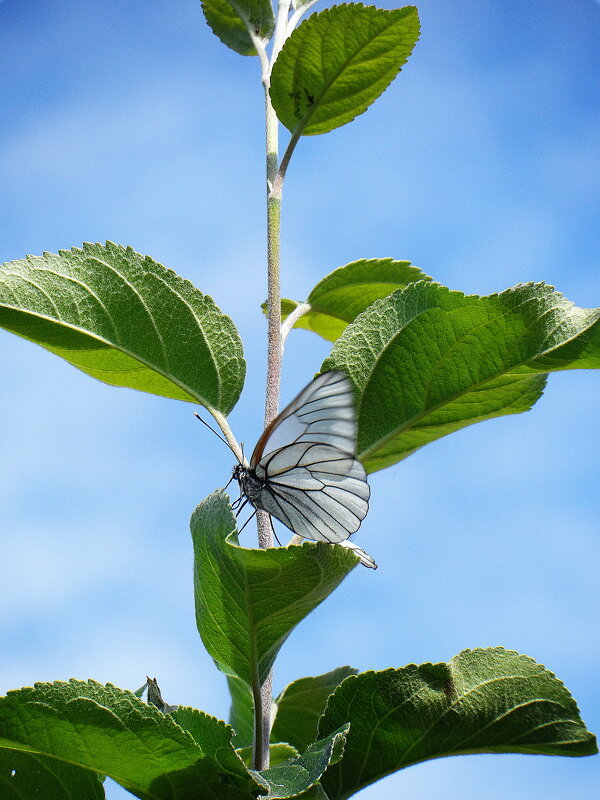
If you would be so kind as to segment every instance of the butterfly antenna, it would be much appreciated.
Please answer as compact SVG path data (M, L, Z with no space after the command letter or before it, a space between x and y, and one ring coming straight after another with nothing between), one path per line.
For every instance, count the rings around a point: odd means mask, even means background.
M230 446L223 436L222 436L208 423L196 412L194 412L194 416L201 422L210 430L231 450Z

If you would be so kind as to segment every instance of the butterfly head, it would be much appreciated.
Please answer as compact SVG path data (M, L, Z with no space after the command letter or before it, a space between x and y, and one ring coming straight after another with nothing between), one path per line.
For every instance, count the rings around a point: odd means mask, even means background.
M240 485L241 485L247 473L247 468L241 463L239 463L234 466L233 471L233 478L237 480Z

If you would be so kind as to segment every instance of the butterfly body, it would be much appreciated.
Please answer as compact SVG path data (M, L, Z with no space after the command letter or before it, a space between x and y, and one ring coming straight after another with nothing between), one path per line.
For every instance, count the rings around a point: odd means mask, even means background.
M252 470L241 464L237 464L233 470L233 476L238 482L241 492L249 501L254 508L265 510L260 503L261 494L265 488L265 482L260 480Z
M334 543L344 541L357 530L367 512L370 492L363 466L356 458L356 423L352 385L345 373L330 371L316 376L265 430L254 449L249 465L237 464L232 473L239 483L241 492L254 507L268 512L298 535L309 539Z

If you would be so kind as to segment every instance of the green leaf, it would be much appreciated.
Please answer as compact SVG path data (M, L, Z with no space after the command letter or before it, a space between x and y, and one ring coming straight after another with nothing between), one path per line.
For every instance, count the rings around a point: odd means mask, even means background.
M275 743L270 745L270 765L269 770L299 755L298 751L293 747L286 743ZM299 800L328 800L327 796L319 783L316 783L307 790L298 795L293 795ZM252 760L252 747L245 747L237 751L240 757L250 769Z
M287 743L275 743L269 745L269 757L270 769L299 755L298 750ZM238 749L237 753L247 767L251 767L252 763L253 750L251 746Z
M4 800L28 800L39 797L43 800L103 800L105 796L103 787L98 775L94 772L34 753L4 748L0 744L0 797Z
M127 387L171 398L198 403L226 414L233 408L242 389L245 373L241 341L232 320L221 312L212 300L170 270L133 250L107 242L106 245L84 244L82 248L6 263L0 267L0 326L44 347L93 377L110 385Z
M526 656L499 648L464 651L447 664L428 664L361 674L346 680L333 694L319 726L321 736L346 722L351 724L342 761L329 769L321 781L331 800L341 800L390 773L427 759L470 753L519 753L578 756L597 753L595 737L585 729L574 700L561 682L549 671Z
M252 745L254 734L254 721L253 716L254 710L252 693L247 683L234 675L227 675L227 681L231 697L229 723L234 730L233 744L237 749Z
M197 795L197 786L202 784L205 798L236 800L248 800L248 776L229 743L229 756L214 745L227 749L226 734L230 729L218 720L204 716L205 739L203 748L168 715L139 700L131 693L112 686L72 680L68 683L37 684L32 688L17 690L0 699L0 746L53 758L77 767L83 767L109 776L138 797L148 800L185 800ZM231 769L232 758L240 764L236 772Z
M307 792L305 792L298 796L298 800L329 800L329 799L322 786L321 783L317 783L310 788Z
M297 800L329 800L329 799L322 786L321 783L316 783L308 790L297 796Z
M344 745L348 731L349 725L342 725L338 729L314 743L301 755L280 764L272 768L258 772L251 771L257 782L261 784L268 790L267 794L262 796L267 800L275 800L275 798L290 798L305 792L315 785L330 765L336 764L343 755Z
M432 279L408 261L396 261L388 259L362 259L338 268L328 275L313 288L306 301L311 306L311 310L297 320L294 327L310 330L333 342L337 340L349 323L375 301L410 283ZM292 300L282 299L282 318L286 319L299 303ZM266 304L262 305L266 313Z
M268 41L273 33L274 25L274 16L270 0L201 0L204 14L207 22L217 37L226 45L241 55L257 55L257 53L249 31L253 31L261 39Z
M400 9L388 10L357 4L335 6L310 16L286 41L273 67L270 92L273 106L281 122L291 131L299 135L311 135L324 133L349 122L362 113L383 93L410 55L419 35L419 21L416 8L410 6Z
M473 423L498 416L528 410L542 394L548 370L600 367L600 309L579 309L548 285L540 284L519 285L500 294L483 297L465 295L433 283L418 282L375 302L346 328L322 366L322 370L339 369L347 373L355 385L358 420L358 454L369 473L390 466L431 441Z
M284 741L294 745L301 753L317 738L319 719L323 713L330 695L344 679L351 675L356 675L358 671L345 665L321 676L301 678L289 684L276 700L277 712L273 725L271 737L272 741Z
M221 773L231 776L232 780L241 786L248 781L248 774L242 761L236 753L232 743L233 732L230 726L201 711L188 707L179 706L171 715L179 726L190 733L197 745L201 748L205 755L218 765Z
M293 546L254 550L240 547L236 538L236 522L228 499L223 491L217 491L204 500L193 513L191 523L195 562L194 575L197 626L205 647L224 672L236 675L250 685L264 681L280 648L295 626L325 599L358 563L358 558L345 548L320 542Z

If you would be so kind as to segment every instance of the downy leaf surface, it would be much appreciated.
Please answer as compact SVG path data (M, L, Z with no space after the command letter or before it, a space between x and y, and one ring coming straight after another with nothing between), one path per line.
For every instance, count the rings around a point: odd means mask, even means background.
M301 753L317 739L319 719L324 711L329 697L342 681L350 675L356 675L359 671L347 666L343 666L320 676L302 678L290 683L276 699L277 711L272 730L271 741L284 741L294 745Z
M249 800L250 777L230 744L231 730L225 723L197 712L202 720L195 720L194 736L181 728L170 714L166 715L127 692L110 685L103 686L92 681L84 682L72 680L68 683L37 684L33 687L10 692L0 700L0 746L53 757L59 761L107 775L142 800L186 800L197 796L198 786L202 786L202 800ZM189 709L178 712L182 717Z
M290 759L272 768L258 772L250 770L257 782L261 784L269 791L263 796L265 800L275 800L279 798L291 798L310 790L319 780L329 766L337 763L342 756L345 742L348 731L348 725L342 725L335 731L310 745L302 755Z
M104 800L105 796L104 787L97 773L35 753L6 748L0 743L0 799L5 800L32 800L37 797L43 800Z
M232 744L233 738L233 732L230 726L206 713L190 707L180 706L170 714L177 724L186 731L190 733L196 743L213 762L218 765L222 773L231 776L232 780L241 785L247 782L247 772L242 761L236 753Z
M577 756L591 755L597 752L595 737L585 728L574 700L563 684L549 671L526 656L499 648L464 651L447 663L416 665L376 672L366 672L347 679L332 695L319 726L320 736L337 729L344 722L350 722L343 759L327 771L321 781L330 800L341 800L390 773L425 760L444 756L477 753L518 753Z
M600 309L579 309L546 284L524 284L491 296L467 296L434 283L418 282L373 303L348 326L321 367L346 371L355 386L358 421L357 453L369 473L392 465L433 440L471 424L505 414L518 413L530 409L543 392L547 372L560 369L600 367Z
M234 407L244 383L245 369L241 340L231 319L220 311L211 298L201 293L190 283L151 259L127 248L107 242L106 245L84 244L82 248L10 262L0 266L0 326L53 352L89 375L110 385L131 388L165 397L197 403L226 414Z
M362 113L384 92L410 55L419 35L419 21L416 7L410 6L392 11L359 4L335 6L310 16L287 39L273 66L270 91L272 103L279 119L292 132L302 135L323 134L349 122Z
M236 522L229 500L223 491L217 491L204 500L192 514L191 527L194 549L194 578L197 624L203 643L222 671L236 675L250 685L264 681L279 650L295 626L325 599L358 563L358 558L345 548L320 542L306 542L301 545L263 549L247 549L238 545L236 537Z
M274 26L274 16L270 0L202 0L202 7L206 21L216 36L227 46L242 55L257 55L250 31L255 32L258 37L264 40L269 40L273 32Z

